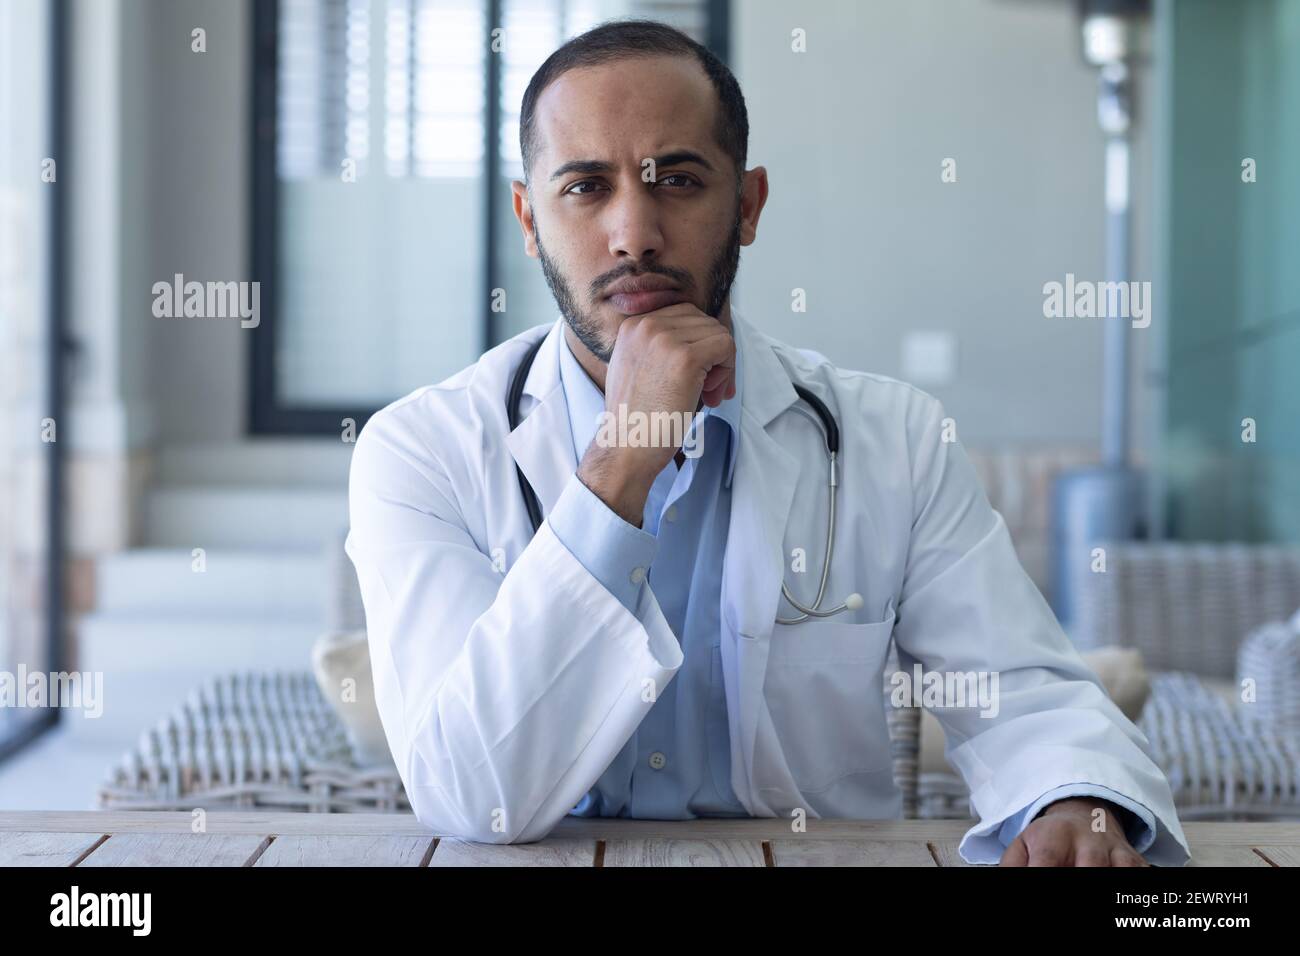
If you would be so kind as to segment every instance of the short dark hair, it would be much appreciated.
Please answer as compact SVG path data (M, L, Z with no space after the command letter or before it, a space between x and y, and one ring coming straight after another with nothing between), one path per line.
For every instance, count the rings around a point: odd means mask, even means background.
M729 68L708 49L677 29L656 21L644 19L625 19L605 22L569 40L552 53L535 72L523 96L520 117L520 144L525 180L529 183L531 161L536 151L535 111L538 99L547 86L564 73L577 68L599 65L625 57L691 56L702 66L718 96L719 112L715 134L719 144L735 164L738 182L743 178L747 152L748 122L746 105L739 85Z

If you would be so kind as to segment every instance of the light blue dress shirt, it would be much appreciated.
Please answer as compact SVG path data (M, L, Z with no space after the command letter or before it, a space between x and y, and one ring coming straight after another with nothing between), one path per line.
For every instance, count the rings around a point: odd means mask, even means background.
M700 455L685 458L681 468L671 459L654 481L644 509L642 529L627 523L580 483L581 495L562 498L548 517L554 533L594 577L632 612L644 587L651 586L665 618L680 642L684 664L660 694L630 740L571 814L663 819L748 815L731 788L728 724L720 661L721 574L730 511L731 481L739 438L741 357L736 355L736 394L715 408L704 407L694 420ZM574 357L566 342L561 348L560 368L576 459L580 461L597 432L600 414L605 410L603 394Z
M704 429L700 457L686 458L681 469L671 460L657 477L649 493L639 529L624 521L579 481L579 494L562 497L548 517L553 532L595 578L633 612L643 587L652 586L664 616L681 644L684 662L617 757L573 810L571 815L665 819L748 815L731 787L728 723L720 660L721 572L726 545L732 480L740 434L742 354L736 355L736 394L715 408L703 408L693 426ZM1050 803L1073 796L1095 796L1118 805L1127 839L1140 854L1155 840L1155 820L1149 809L1108 788L1082 782L1054 788L1002 823L996 838L1005 847ZM604 395L576 360L565 339L560 351L560 367L576 460L580 461L595 436L604 407Z

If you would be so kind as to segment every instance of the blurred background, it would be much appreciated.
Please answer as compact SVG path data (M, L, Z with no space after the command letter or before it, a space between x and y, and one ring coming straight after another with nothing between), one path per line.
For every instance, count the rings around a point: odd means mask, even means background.
M343 549L349 453L369 414L410 390L449 376L502 339L557 316L537 262L525 257L508 185L520 175L516 115L529 76L562 40L612 16L651 16L683 28L730 64L746 94L751 126L749 164L767 166L772 189L756 243L744 250L732 303L761 330L850 367L900 377L942 399L1030 573L1079 645L1136 648L1150 667L1236 684L1249 634L1300 607L1300 386L1300 0L1105 2L1000 0L0 0L0 674L77 671L102 675L102 717L67 708L0 706L0 809L95 807L110 777L122 794L180 798L195 760L235 761L230 743L194 758L194 690L226 674L310 673L317 640L363 627ZM1067 278L1151 282L1151 322L1044 316L1044 285ZM158 282L258 282L257 321L158 315ZM1276 630L1251 664L1280 675L1270 691L1284 742L1300 727L1294 638ZM1115 541L1099 574L1093 544Z

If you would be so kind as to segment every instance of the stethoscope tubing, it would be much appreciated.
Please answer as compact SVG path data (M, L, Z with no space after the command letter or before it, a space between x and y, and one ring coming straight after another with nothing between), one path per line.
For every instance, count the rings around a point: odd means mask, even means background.
M829 505L825 555L816 599L810 608L797 600L783 578L782 593L788 603L801 613L797 618L775 618L776 624L791 625L801 623L811 618L826 618L863 606L859 594L850 594L844 603L830 609L821 609L827 585L834 552L838 475L839 428L835 419L823 402L809 390L796 384L794 388L799 397L816 412L816 418L802 407L794 406L794 410L809 418L822 433L829 460ZM542 336L530 346L512 378L506 402L509 425L512 431L520 424L519 406L526 380L536 355L546 337ZM516 466L518 481L534 533L540 528L543 519L541 506L534 490L521 468Z

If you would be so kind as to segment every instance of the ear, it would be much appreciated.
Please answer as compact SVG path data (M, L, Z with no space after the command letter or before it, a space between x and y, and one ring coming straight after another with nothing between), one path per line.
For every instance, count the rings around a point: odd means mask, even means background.
M524 239L525 250L527 255L534 258L538 256L531 205L528 196L527 186L521 181L515 180L511 182L513 210L520 224Z
M761 166L745 172L742 185L741 198L741 224L740 237L741 245L747 246L755 242L758 221L768 196L769 188L766 168Z

